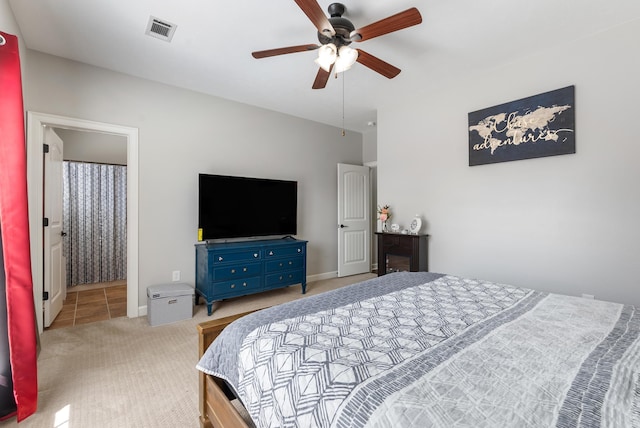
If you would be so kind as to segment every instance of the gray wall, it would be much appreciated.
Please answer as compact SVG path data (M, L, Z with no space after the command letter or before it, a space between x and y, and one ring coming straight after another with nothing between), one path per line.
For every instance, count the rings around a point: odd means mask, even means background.
M556 46L534 56L488 70L471 68L447 81L427 82L421 90L406 91L404 96L384 105L378 112L378 203L390 204L399 223L407 224L415 213L423 214L430 234L430 270L510 283L519 286L574 295L591 294L600 299L640 304L640 166L640 146L636 129L638 96L640 92L640 57L636 54L640 31L637 21L570 43L559 42ZM468 113L476 110L563 87L576 85L576 154L468 167Z
M299 191L298 237L308 240L308 275L333 274L337 269L337 191L337 163L362 164L362 134L349 132L342 138L341 129L129 76L28 50L24 74L25 109L34 111L139 128L139 300L141 307L146 301L146 286L170 282L172 270L181 270L183 281L194 283L194 244L197 238L197 174L201 172L297 180Z
M0 31L17 36L18 36L20 53L21 57L25 56L26 51L19 28L7 0L0 0Z
M95 132L89 132L56 128L55 132L64 141L64 160L72 161L101 163L105 164L126 165L127 161L127 142L125 137Z
M371 167L370 170L370 179L372 195L371 196L371 209L373 214L371 220L372 221L371 228L372 232L371 241L371 261L373 268L377 267L377 237L375 233L379 228L379 223L375 214L377 211L377 169L376 165L377 155L377 130L375 126L372 126L367 132L363 133L363 163Z
M371 162L375 162L377 159L377 130L375 126L363 134L363 163Z

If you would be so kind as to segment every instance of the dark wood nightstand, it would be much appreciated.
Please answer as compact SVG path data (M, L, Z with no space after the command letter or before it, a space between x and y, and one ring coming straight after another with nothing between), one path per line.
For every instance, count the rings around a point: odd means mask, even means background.
M423 234L417 234L419 235L383 232L376 232L378 239L378 276L397 271L409 271L413 272L422 271L428 271L428 251L427 240L429 235Z

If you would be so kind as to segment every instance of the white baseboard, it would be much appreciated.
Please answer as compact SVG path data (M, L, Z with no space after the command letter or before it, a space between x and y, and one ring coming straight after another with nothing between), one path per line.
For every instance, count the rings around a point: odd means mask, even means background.
M333 272L329 272L313 275L308 275L307 278L307 283L323 280L335 278L337 278L337 271L331 271Z
M337 271L330 271L332 272L320 273L322 274L308 275L307 278L307 283L328 279L337 278ZM147 315L147 305L138 307L138 315L139 317ZM377 263L373 268L377 267Z

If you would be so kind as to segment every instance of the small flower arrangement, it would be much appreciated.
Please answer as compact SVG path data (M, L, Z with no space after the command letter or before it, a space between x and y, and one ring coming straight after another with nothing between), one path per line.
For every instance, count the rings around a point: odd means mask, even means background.
M386 221L391 219L390 206L388 205L381 206L383 207L378 206L378 214L379 218L382 222L386 222Z
M379 219L382 223L382 231L385 232L388 230L387 225L387 221L391 219L391 214L389 205L385 205L381 207L379 205L378 208L378 217Z

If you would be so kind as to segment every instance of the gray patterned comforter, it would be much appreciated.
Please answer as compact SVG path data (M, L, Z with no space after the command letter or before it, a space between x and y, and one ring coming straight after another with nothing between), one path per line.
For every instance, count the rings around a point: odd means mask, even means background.
M237 320L210 346L196 368L226 380L231 385L258 427L286 426L325 427L640 427L640 315L636 307L606 302L537 292L506 285L431 273L396 273L264 310Z

